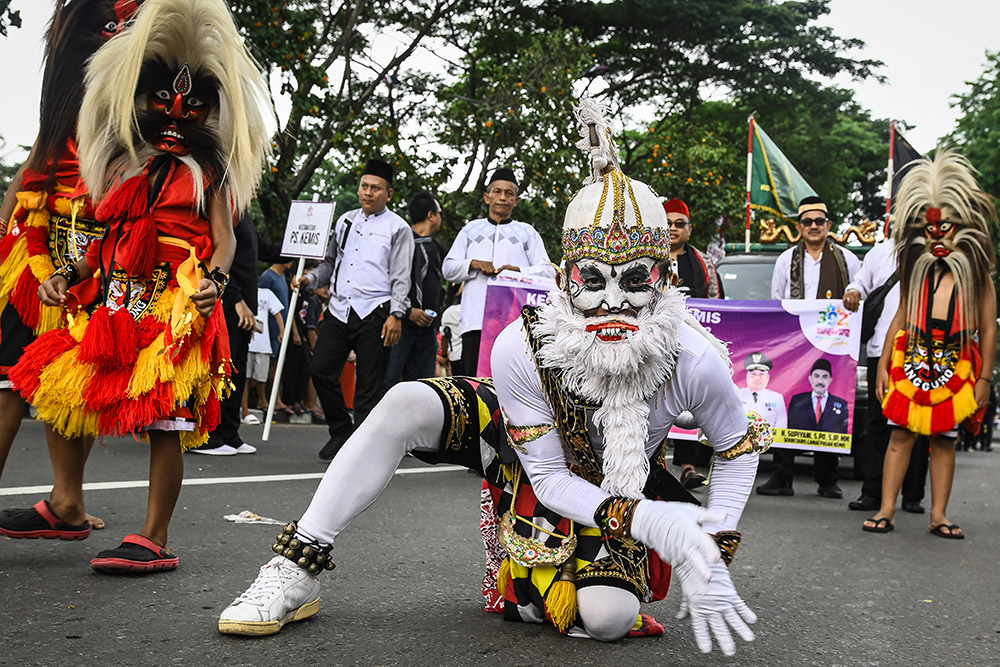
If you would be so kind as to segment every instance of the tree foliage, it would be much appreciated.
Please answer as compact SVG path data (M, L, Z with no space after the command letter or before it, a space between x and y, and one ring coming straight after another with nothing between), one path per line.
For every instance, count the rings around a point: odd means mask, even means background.
M232 11L256 56L273 79L277 79L290 107L287 118L274 137L274 160L259 197L262 215L272 228L283 220L290 201L305 192L317 169L339 152L340 172L349 174L357 165L351 163L360 127L383 117L387 100L380 88L390 75L399 70L438 21L458 5L459 0L410 0L404 5L386 0L356 0L231 0ZM371 50L373 36L388 32L396 36L399 48L387 59L377 60Z
M20 28L22 24L19 10L15 10L11 9L12 0L0 0L0 36L7 36L9 27Z
M828 9L828 0L781 2L771 0L533 0L523 3L487 3L480 0L268 0L232 0L233 10L258 59L279 82L288 117L275 137L275 158L259 199L265 228L280 229L290 200L318 195L352 207L358 174L366 158L380 156L397 166L396 209L419 188L437 193L446 211L444 235L450 238L467 219L483 215L482 189L491 170L506 164L522 174L522 203L517 216L535 223L556 257L563 207L580 183L586 159L573 145L578 133L570 108L585 86L607 101L624 131L619 140L625 170L665 195L685 198L703 223L695 227L695 241L709 232L716 217L742 218L747 116L752 110L841 219L880 216L887 124L873 119L844 91L816 82L842 73L858 79L872 77L878 62L848 58L842 54L862 44L815 23Z
M956 129L947 139L957 145L979 171L978 179L984 190L995 196L1000 196L1000 52L987 52L984 73L977 79L968 83L968 89L963 93L953 97L953 106L959 108L961 115L956 122Z

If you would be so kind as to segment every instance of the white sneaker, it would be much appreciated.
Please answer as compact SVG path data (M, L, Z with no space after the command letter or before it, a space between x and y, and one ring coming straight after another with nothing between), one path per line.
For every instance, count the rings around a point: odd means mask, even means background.
M253 446L246 443L243 443L234 449L237 454L253 454L257 452L257 448Z
M229 445L223 445L213 448L195 448L187 451L189 451L193 453L214 456L232 456L237 454L237 449Z
M319 591L320 585L318 579L279 554L261 568L256 579L244 593L238 597L222 612L219 622L220 633L253 636L275 635L288 622L302 620L316 614L320 607Z

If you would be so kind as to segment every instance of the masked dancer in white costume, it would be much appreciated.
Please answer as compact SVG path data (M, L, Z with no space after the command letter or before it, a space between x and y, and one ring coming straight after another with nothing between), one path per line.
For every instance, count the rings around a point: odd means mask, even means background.
M610 641L660 627L638 611L640 602L664 597L673 567L683 590L682 616L690 615L700 650L710 652L713 636L727 655L736 651L731 629L750 642L755 615L737 594L727 568L741 539L736 527L751 489L760 452L770 445L770 428L761 416L746 413L733 385L725 349L686 315L683 295L668 284L669 238L664 208L648 186L625 176L618 167L617 152L600 108L586 99L577 112L583 126L581 147L590 152L593 175L570 203L565 216L563 242L567 274L547 305L528 308L500 334L491 353L496 388L487 379L449 378L402 383L391 389L329 467L301 521L287 525L272 548L278 555L262 567L256 581L220 615L220 632L249 635L274 634L287 622L313 616L319 609L320 572L332 569L331 550L338 535L379 496L407 452L430 463L459 463L485 475L484 532L489 561L502 564L496 573L505 620L552 623L564 634ZM663 466L665 434L681 412L689 410L717 454L707 508L700 508Z

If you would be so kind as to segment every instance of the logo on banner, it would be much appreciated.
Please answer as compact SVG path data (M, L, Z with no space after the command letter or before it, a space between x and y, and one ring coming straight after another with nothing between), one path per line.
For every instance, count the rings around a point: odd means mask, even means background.
M800 329L812 345L824 352L840 355L848 354L850 343L851 330L849 324L849 317L850 313L839 304L827 303L820 311L804 312L799 314Z

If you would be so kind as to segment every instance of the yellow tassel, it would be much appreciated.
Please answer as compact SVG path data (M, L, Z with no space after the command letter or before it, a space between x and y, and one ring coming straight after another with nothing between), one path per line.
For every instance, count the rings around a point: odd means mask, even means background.
M511 575L510 562L506 557L501 564L498 576L497 587L501 597L506 595L507 582L510 580Z
M577 616L577 605L575 579L575 559L571 558L561 566L559 579L552 584L546 598L546 609L549 617L555 627L563 633L567 632Z

